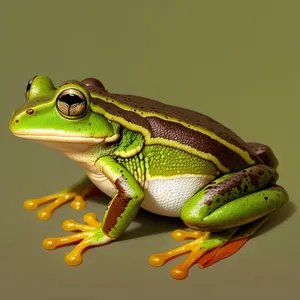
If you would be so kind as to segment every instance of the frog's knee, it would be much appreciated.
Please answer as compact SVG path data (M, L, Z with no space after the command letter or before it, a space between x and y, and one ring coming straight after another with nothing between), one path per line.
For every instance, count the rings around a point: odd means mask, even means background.
M186 225L191 228L199 230L207 230L207 228L210 224L209 223L206 219L207 214L208 213L203 211L203 208L197 209L198 208L192 206L187 203L183 206L183 207L181 211L181 219L185 225Z

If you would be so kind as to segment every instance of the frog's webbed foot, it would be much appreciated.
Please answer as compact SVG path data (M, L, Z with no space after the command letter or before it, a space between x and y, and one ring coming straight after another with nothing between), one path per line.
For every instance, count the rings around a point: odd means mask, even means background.
M37 211L37 217L42 220L46 220L51 218L53 211L60 206L72 200L71 205L72 209L80 210L84 208L86 204L84 198L98 192L100 192L95 186L89 179L84 179L83 181L75 185L60 192L43 197L39 198L31 199L24 201L24 207L28 210L33 210L45 204L50 203L49 205L44 208Z
M199 267L202 268L207 267L225 258L230 256L239 250L248 240L266 221L268 217L264 217L249 224L217 233L213 233L197 231L191 232L192 231L175 230L172 234L173 240L182 241L188 239L194 239L194 240L182 246L163 253L152 255L149 259L149 263L153 266L160 267L170 260L175 258L183 254L190 252L189 256L180 264L175 267L171 270L171 276L176 279L183 279L187 277L189 268L195 263L198 263Z
M162 266L168 261L177 257L180 255L190 252L189 256L180 264L175 267L171 270L171 276L176 279L183 279L187 277L189 268L196 262L206 253L212 249L220 246L226 242L234 234L234 230L228 231L224 234L219 234L218 237L208 232L194 231L194 232L179 230L177 230L172 233L172 238L178 241L182 241L186 239L194 239L194 240L184 245L164 253L152 255L149 259L150 264L153 266Z
M64 260L66 264L70 266L74 266L79 265L82 261L82 252L87 248L91 246L101 245L109 243L112 240L102 232L102 223L97 221L96 215L92 213L87 213L89 214L84 215L84 220L87 224L80 224L73 220L67 220L63 222L62 226L64 230L71 232L78 231L80 232L66 236L54 238L48 238L43 241L43 247L48 250L52 250L59 247L78 242L74 249L66 255Z

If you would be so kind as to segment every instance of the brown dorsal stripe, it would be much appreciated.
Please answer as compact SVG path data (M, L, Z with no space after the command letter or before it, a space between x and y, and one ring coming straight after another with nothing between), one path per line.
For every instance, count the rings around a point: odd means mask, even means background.
M111 103L106 102L96 98L97 99L93 98L91 100L97 105L101 106L105 111L114 116L121 117L130 122L133 124L135 124L147 129L149 131L150 131L150 127L147 120L144 118L133 112L123 110L117 106Z
M99 99L91 99L94 101L110 114L117 117L121 117L134 124L141 126L151 132L151 136L154 138L163 138L169 140L176 141L184 145L190 146L201 152L212 154L214 156L227 168L231 171L235 171L240 170L248 166L248 164L242 157L219 142L202 133L186 127L179 123L169 122L156 117L146 117L144 118L133 112L123 110L114 104L103 101Z
M98 94L104 100L105 98L114 99L119 103L123 105L128 105L134 109L136 109L145 113L149 113L160 114L164 116L178 120L180 122L186 122L194 126L200 127L204 129L212 132L222 139L236 146L245 151L249 151L247 143L243 140L231 130L225 126L210 117L195 111L180 107L170 105L151 99L138 96L131 95L127 95L115 94L107 92L97 88L92 88L89 90ZM102 101L99 98L98 101Z
M217 141L213 139L208 136L201 133L188 128L178 123L170 122L160 119L156 117L146 117L147 120L150 126L153 139L154 138L161 138L173 140L185 145L191 146L199 151L206 153L209 153L218 158L221 163L231 171L235 171L240 170L248 166L248 163L242 159L242 157Z

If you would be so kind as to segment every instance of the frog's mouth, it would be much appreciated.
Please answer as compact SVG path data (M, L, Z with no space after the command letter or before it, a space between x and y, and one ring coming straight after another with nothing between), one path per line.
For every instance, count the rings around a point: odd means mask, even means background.
M99 145L100 147L104 147L109 142L116 139L116 136L103 138L104 137L95 137L73 136L53 135L49 135L26 133L14 133L15 136L19 137L24 139L31 140L62 152L69 155L76 153L82 153L88 151L94 147Z
M65 143L93 145L105 142L116 142L119 138L119 134L115 134L111 136L84 135L79 133L67 133L61 130L57 130L53 129L49 130L37 129L36 128L32 129L18 129L14 128L12 121L9 127L12 133L17 137L18 137L39 142L46 142Z
M38 142L51 142L70 143L74 143L79 144L77 143L88 144L92 144L92 145L101 143L107 141L108 141L113 137L102 138L104 137L91 137L77 136L57 135L46 135L42 134L24 133L14 133L15 136L20 138L37 141Z

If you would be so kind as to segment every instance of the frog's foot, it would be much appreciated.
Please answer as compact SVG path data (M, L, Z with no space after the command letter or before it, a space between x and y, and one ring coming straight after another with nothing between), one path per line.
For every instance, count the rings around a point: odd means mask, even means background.
M153 266L162 266L168 261L180 255L190 252L190 254L184 262L171 269L171 276L176 279L183 279L187 277L189 268L195 263L198 263L199 267L202 268L207 267L221 260L230 256L238 251L259 228L267 221L268 217L264 217L245 225L217 233L218 232L213 233L197 231L192 232L180 230L175 230L172 234L173 240L182 241L188 239L194 239L193 241L170 251L159 254L152 255L149 259L150 264Z
M150 264L153 266L162 266L168 261L180 255L190 252L189 256L180 264L175 267L171 270L171 276L176 279L183 279L187 277L189 268L201 257L207 252L212 249L220 246L230 239L230 237L234 234L235 230L229 230L224 234L220 234L216 236L208 232L204 232L198 231L192 232L180 230L177 230L172 233L172 238L178 241L182 241L186 239L194 239L194 240L182 246L164 253L152 255L149 259Z
M200 268L203 268L208 267L223 259L228 257L234 254L235 253L248 241L249 237L245 237L240 239L227 242L226 244L222 246L205 253L204 255L197 260L197 262Z
M86 204L84 198L93 194L94 194L100 191L87 179L86 179L72 187L66 189L58 193L39 198L31 199L24 201L24 207L28 210L33 210L47 203L52 203L45 207L46 208L40 209L37 213L37 217L42 220L46 220L50 219L54 210L60 206L61 206L67 202L72 200L71 205L72 209L80 210L84 208Z
M62 226L64 230L69 232L76 231L80 231L82 232L72 234L68 236L66 236L55 238L48 238L43 241L43 247L48 250L52 250L60 246L64 246L75 242L79 242L73 250L66 255L64 260L67 265L71 266L75 266L81 264L82 260L82 252L87 248L91 246L103 245L109 243L112 239L105 235L102 230L102 223L97 221L96 215L92 213L87 213L89 214L84 215L84 221L88 224L80 224L73 220L67 220L63 222Z
M149 261L152 266L159 267L163 265L170 260L188 252L190 252L189 256L180 264L175 267L171 270L171 276L176 279L183 279L187 277L189 268L211 250L223 246L234 234L239 228L235 228L218 234L206 232L198 231L193 232L180 230L175 230L172 234L173 239L178 241L182 241L186 239L194 239L193 241L186 244L182 246L167 252L162 253L153 255L149 258Z

